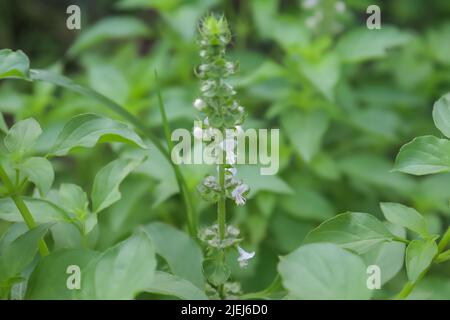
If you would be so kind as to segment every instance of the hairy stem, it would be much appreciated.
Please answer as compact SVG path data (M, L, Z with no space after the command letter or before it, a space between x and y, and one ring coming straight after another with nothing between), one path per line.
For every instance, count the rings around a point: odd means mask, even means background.
M20 195L15 193L15 188L9 177L0 163L0 177L3 182L5 186L8 190L12 199L23 218L29 229L34 229L37 225L31 213L23 200ZM49 250L44 240L41 239L38 244L41 256L45 256L49 254Z
M219 233L220 241L223 241L225 237L226 219L226 209L225 204L226 200L225 191L225 169L224 164L219 164L219 184L222 192L218 202L218 219Z
M175 172L178 184L179 184L181 194L186 207L187 212L188 228L190 235L195 239L197 239L197 222L191 201L189 197L189 191L186 184L184 179L178 169L173 163L170 159L169 160L174 167ZM165 110L164 103L161 93L157 71L155 69L156 90L158 98L158 103L162 119L163 128L166 141L168 149L168 153L170 156L173 148L173 143L171 139L171 131L170 127Z

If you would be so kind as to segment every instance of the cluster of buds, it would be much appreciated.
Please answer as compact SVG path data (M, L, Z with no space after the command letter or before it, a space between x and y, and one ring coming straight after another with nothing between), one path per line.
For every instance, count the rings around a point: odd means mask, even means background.
M242 131L241 125L245 118L245 110L234 98L236 93L232 86L225 79L236 72L238 64L225 60L225 50L231 39L231 34L226 20L223 16L218 18L211 14L202 21L200 29L200 50L201 64L196 72L201 81L201 95L193 103L194 107L206 115L204 119L202 128L194 127L194 137L201 139L218 137L213 134L215 129L220 131L231 130ZM236 140L225 138L221 141L215 141L218 159L225 153L224 161L226 168L224 191L219 184L216 176L207 176L198 188L202 198L210 202L217 202L224 193L229 198L233 199L237 205L245 205L245 196L249 190L248 186L235 177L237 171L233 166L236 161L236 155L234 151L236 147Z
M237 171L235 167L230 166L225 169L225 182L224 186L225 190L222 190L219 184L216 176L208 175L197 188L201 196L205 201L214 203L217 202L224 192L225 192L226 197L231 199L238 205L244 205L246 201L245 197L249 190L249 188L242 180L235 177Z
M194 101L194 107L207 115L208 120L211 126L217 128L232 128L240 124L244 121L245 115L244 109L234 98L236 92L233 88L225 79L236 72L238 68L238 64L225 59L226 46L231 42L231 36L226 19L224 17L216 18L213 14L204 19L201 25L200 32L201 37L200 44L200 50L201 64L196 71L197 76L201 79L201 96Z
M202 127L194 127L193 133L195 138L213 142L218 168L218 175L208 175L197 188L203 200L214 203L226 198L232 199L239 206L245 204L249 187L241 180L236 177L236 155L235 150L237 146L236 136L230 138L224 133L230 130L238 134L242 132L241 125L245 119L245 111L235 98L236 92L226 79L237 71L239 64L226 60L225 56L226 48L232 39L226 18L209 15L202 22L200 26L200 51L201 65L194 71L201 81L200 96L193 101L193 106L205 116L200 123ZM239 263L241 267L247 266L247 261L253 257L255 253L248 253L242 250L237 244L241 241L238 228L227 226L223 229L217 224L203 230L199 236L202 241L212 250L222 251L229 247L237 247L239 254ZM220 135L215 134L218 130Z

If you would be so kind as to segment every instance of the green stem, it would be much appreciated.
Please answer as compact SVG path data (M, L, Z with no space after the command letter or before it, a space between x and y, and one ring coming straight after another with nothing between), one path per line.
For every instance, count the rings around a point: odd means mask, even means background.
M221 190L221 195L218 202L218 217L219 235L220 241L223 241L225 237L226 221L226 206L225 185L225 168L224 164L220 164L219 167L219 183Z
M447 230L440 241L438 245L438 252L440 253L445 250L450 240L450 225L447 229Z
M401 291L396 297L395 299L397 300L401 299L405 299L411 293L415 286L415 283L408 281L404 286Z
M438 255L436 259L435 260L436 263L440 263L445 262L449 260L450 260L450 249Z
M9 178L2 165L0 163L0 177L6 187L9 191L11 197L16 206L23 218L29 229L34 229L37 225L31 213L23 200L20 195L15 193L14 186ZM44 240L42 238L39 242L39 251L41 256L45 256L49 254L48 248Z
M189 197L189 191L186 184L184 179L178 169L173 163L170 158L169 160L174 168L176 175L177 181L179 185L181 194L187 210L188 229L191 236L195 239L197 239L197 222L191 201ZM158 98L158 103L162 119L163 128L166 141L168 149L168 154L171 155L173 147L173 144L171 138L171 131L168 119L165 111L164 102L161 93L157 71L155 69L156 90Z

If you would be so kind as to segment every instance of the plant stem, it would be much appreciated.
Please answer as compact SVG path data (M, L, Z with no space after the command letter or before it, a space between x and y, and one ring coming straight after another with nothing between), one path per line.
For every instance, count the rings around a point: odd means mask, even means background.
M404 286L401 291L395 298L397 300L401 299L405 299L411 292L414 288L415 287L415 283L408 281Z
M197 239L197 220L189 196L189 191L186 184L184 179L178 169L173 163L170 159L169 160L174 168L178 184L179 184L181 194L187 210L188 229L190 234L192 238ZM173 147L173 144L171 138L171 131L168 119L165 111L164 102L162 97L160 88L158 75L156 69L155 70L156 90L158 98L158 103L162 119L163 128L166 141L168 149L168 154L171 155Z
M9 191L11 197L16 206L23 218L29 229L34 229L37 225L31 213L23 200L20 195L15 193L14 186L0 163L0 177L6 187ZM42 238L39 242L39 251L41 256L45 256L49 254L48 248L44 240Z
M440 263L450 260L450 250L448 250L438 255L436 259L435 258L436 263Z
M438 252L440 253L445 250L450 240L450 225L447 229L447 230L440 241L438 245Z
M218 202L218 217L219 237L221 242L223 241L225 237L226 221L226 203L225 176L225 164L224 166L225 151L221 154L222 160L220 164L219 165L219 184L221 191L221 195ZM221 142L225 144L225 141Z
M438 252L432 261L435 263L441 263L450 259L450 250L446 251L447 252L442 253L450 240L450 226L443 236L441 240L438 245ZM396 297L396 299L404 299L409 296L412 291L416 285L425 275L428 271L430 267L429 267L423 271L416 280L415 282L408 281L404 286L400 293Z

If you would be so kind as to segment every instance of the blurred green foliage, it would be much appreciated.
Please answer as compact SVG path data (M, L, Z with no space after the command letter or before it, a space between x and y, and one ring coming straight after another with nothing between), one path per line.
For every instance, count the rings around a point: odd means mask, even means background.
M218 0L23 1L3 0L0 4L0 48L21 49L30 57L32 67L44 67L64 74L95 89L125 107L147 124L163 139L162 123L157 104L154 70L158 70L167 113L172 128L192 128L193 121L200 117L191 105L199 90L193 70L199 60L196 41L196 30L199 19L208 12L224 12L233 31L232 57L240 63L241 71L231 79L248 114L246 127L280 128L280 173L276 176L260 176L253 167L240 168L240 174L253 190L246 206L228 210L230 223L240 226L248 248L257 251L255 259L246 270L232 269L233 276L241 281L245 291L257 291L267 287L276 275L278 258L297 248L310 230L326 219L345 211L368 212L381 217L379 202L398 202L415 208L425 215L432 233L441 233L450 222L450 174L414 178L392 170L395 156L401 145L419 135L440 135L431 119L432 103L450 90L450 2L409 0L389 1L347 0L344 12L335 9L336 0L324 0L312 9L305 8L302 1L281 0L222 1ZM153 147L144 154L149 157L121 186L122 199L99 216L99 227L90 240L94 248L105 249L128 237L137 226L157 220L185 229L186 221L174 174L160 153ZM0 109L8 125L31 116L37 119L45 130L37 144L39 150L46 150L69 118L79 113L96 112L115 117L94 100L38 82L1 81L0 86ZM56 171L56 184L75 183L90 191L95 173L120 154L136 153L133 148L101 145L91 150L80 150L70 157L52 161ZM450 269L435 267L411 296L419 298L450 298ZM183 166L182 170L192 191L202 226L215 220L215 209L201 202L195 194L195 187L211 167ZM82 29L73 31L66 29L66 7L73 2L81 6ZM381 6L382 30L367 30L365 10L370 3ZM401 272L374 296L381 299L399 291L406 277L405 272ZM56 230L53 234L56 247L75 247L79 244L65 243ZM307 21L318 13L322 13L322 20L310 27ZM0 221L0 230L6 230L8 224Z

